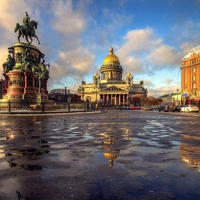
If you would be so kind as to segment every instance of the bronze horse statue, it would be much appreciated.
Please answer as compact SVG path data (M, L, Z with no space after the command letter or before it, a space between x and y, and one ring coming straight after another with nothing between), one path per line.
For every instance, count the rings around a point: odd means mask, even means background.
M37 29L37 22L33 20L30 23L29 27L24 26L19 24L19 23L16 24L15 31L16 33L18 30L18 41L20 42L21 35L23 38L25 35L26 41L30 44L31 44L33 40L32 38L35 37L37 40L39 45L40 43L40 42L36 34L35 33L35 29ZM28 39L29 37L31 40L30 42Z

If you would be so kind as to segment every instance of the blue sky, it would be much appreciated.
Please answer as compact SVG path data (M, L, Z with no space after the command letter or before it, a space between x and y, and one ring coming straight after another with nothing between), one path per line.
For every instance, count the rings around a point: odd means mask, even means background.
M113 46L115 54L119 57L121 64L124 68L124 75L128 72L132 73L134 77L134 83L144 79L145 87L148 87L149 95L158 96L166 93L175 91L180 85L181 76L180 71L181 60L188 51L194 47L198 46L200 42L200 0L118 0L23 0L0 0L0 65L6 60L8 46L13 45L17 40L17 35L13 32L16 22L22 23L22 19L25 11L29 11L31 19L37 20L39 24L37 33L41 42L40 46L34 43L37 46L45 53L47 62L51 63L51 68L49 84L49 90L57 87L61 88L66 86L75 91L81 81L92 82L92 77L95 72L99 70L104 58L108 53L110 45Z

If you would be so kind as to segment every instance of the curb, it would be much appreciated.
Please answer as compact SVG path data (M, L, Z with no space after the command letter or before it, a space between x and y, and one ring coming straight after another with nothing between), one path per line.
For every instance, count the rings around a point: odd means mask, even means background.
M9 117L12 116L14 117L19 116L19 117L26 116L58 116L73 115L88 114L99 114L103 112L100 111L97 111L93 112L66 112L68 113L64 112L57 112L41 113L43 112L35 113L2 113L1 112L0 117L9 116Z

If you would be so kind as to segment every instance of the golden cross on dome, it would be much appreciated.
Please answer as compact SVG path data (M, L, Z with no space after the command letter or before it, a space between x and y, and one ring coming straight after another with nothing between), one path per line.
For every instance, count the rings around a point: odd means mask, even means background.
M113 50L112 45L109 50L110 50L110 54L113 54Z

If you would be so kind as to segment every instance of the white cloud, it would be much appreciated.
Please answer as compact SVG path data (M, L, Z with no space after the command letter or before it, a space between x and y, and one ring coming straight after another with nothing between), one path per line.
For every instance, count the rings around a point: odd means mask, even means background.
M85 47L83 45L81 34L85 29L86 25L86 20L84 16L85 11L82 10L82 6L72 7L72 0L65 1L59 0L61 1L54 1L51 7L54 17L52 21L52 26L60 35L59 39L61 44L59 50L57 59L51 65L51 73L50 71L51 78L57 80L69 76L77 80L83 78L86 74L90 73L93 68L95 58L93 54Z
M157 47L151 51L147 57L146 58L148 62L153 64L157 67L155 68L164 67L175 66L179 64L180 64L182 56L181 55L176 49L167 45L162 45L158 47Z
M144 29L132 30L127 33L124 38L124 42L120 48L118 49L117 54L119 56L121 63L125 65L130 72L137 73L144 73L148 74L153 72L158 69L166 68L170 66L175 68L181 62L182 54L175 48L171 46L164 44L163 39L156 36L153 29L149 27Z
M148 91L148 96L152 96L157 97L164 95L174 93L172 92L177 92L177 90L178 88L180 92L180 90L179 86L169 86L171 87L167 87L153 88L149 88Z
M146 52L150 51L151 49L156 47L160 45L162 43L162 39L160 38L156 38L153 30L149 27L148 27L144 29L133 30L129 31L124 38L125 40L125 44L123 44L121 48L118 50L117 54L121 56L121 57L125 57L125 56L134 54L135 53L141 53L145 51Z
M70 0L63 2L65 1L59 0L61 1L54 1L52 5L52 10L54 11L53 13L55 17L52 22L53 28L60 32L60 33L72 35L77 34L79 35L84 29L85 27L85 22L83 17L79 11L79 10L76 11L72 9L72 1Z
M143 67L143 62L141 58L140 57L128 56L127 57L121 58L120 61L123 66L124 71L124 75L125 74L129 72L135 72L133 73L141 71L141 67Z
M143 79L145 87L149 88L150 87L154 87L155 85L153 82L153 81L145 79L144 81Z
M15 25L17 21L21 20L21 17L24 16L24 11L29 10L30 8L27 3L23 0L5 0L1 0L0 11L1 15L0 16L0 26L4 28L7 32L13 32L14 30Z
M59 55L56 61L52 65L51 72L50 72L52 77L56 79L62 78L67 75L76 79L79 79L89 72L94 62L94 55L90 53L88 49L81 47L74 49L73 50L64 52L65 51L60 51Z

